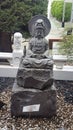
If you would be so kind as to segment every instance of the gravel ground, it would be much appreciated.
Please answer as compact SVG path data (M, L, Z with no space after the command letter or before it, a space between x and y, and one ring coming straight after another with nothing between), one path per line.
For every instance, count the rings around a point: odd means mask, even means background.
M14 79L6 78L0 78L0 100L4 102L6 104L0 111L0 130L73 130L73 82L69 81L55 81L57 90L57 114L56 116L51 118L52 119L40 118L31 118L33 119L27 118L17 118L13 117L12 119L10 112L10 103L11 93L12 95L11 90L12 86L14 81Z

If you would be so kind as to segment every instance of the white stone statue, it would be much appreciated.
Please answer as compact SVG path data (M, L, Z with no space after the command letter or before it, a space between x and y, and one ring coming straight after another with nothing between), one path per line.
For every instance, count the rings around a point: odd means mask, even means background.
M22 34L20 32L16 32L14 35L14 42L13 40L14 46L13 44L14 48L15 49L21 49L22 38Z
M14 35L13 40L13 65L15 66L19 66L20 60L23 55L23 50L21 46L22 40L22 34L20 32L16 32Z

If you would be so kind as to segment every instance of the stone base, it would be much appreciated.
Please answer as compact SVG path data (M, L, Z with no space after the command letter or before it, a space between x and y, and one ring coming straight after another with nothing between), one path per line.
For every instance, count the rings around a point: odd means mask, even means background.
M41 90L37 89L25 88L21 87L18 85L17 84L17 80L15 80L12 90L12 92L16 93L17 92L24 91L28 91L37 92L41 92Z
M28 89L29 88L34 89L45 90L50 88L53 84L53 74L52 70L48 69L38 69L34 68L36 69L32 68L21 68L21 66L18 70L17 77L16 76L17 84L17 85L23 87L23 88L27 88Z
M44 118L49 117L51 117L55 115L56 115L56 90L49 90L47 91L38 92L24 91L18 92L13 94L11 98L11 116L20 117L20 116L23 117L46 117Z

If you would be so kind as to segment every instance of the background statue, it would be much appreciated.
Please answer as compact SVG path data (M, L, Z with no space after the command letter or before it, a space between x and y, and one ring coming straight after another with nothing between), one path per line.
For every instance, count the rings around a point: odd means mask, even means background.
M14 49L21 49L22 38L22 34L18 32L17 31L14 35L14 42L13 40L14 45Z

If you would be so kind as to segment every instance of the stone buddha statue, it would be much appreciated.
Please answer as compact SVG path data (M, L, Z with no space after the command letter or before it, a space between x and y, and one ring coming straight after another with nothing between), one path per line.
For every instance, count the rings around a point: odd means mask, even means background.
M36 15L38 16L34 16L29 22L29 29L30 33L32 36L32 38L29 43L29 47L28 49L24 51L24 55L21 59L20 66L19 66L15 82L14 87L14 94L12 95L11 102L11 115L14 116L21 117L19 116L26 117L46 117L50 117L54 115L56 115L56 90L54 86L53 77L53 60L49 56L49 52L48 43L44 37L48 34L51 27L49 20L44 16L40 15ZM24 48L25 50L25 47Z
M32 39L30 40L28 50L27 49L26 54L24 58L23 59L22 63L24 67L29 68L42 68L40 69L44 68L48 68L52 67L53 63L50 57L49 56L49 52L48 43L46 39L44 38L45 36L45 32L46 30L44 22L42 19L39 19L35 22L34 27L34 31L33 29L34 34L33 32L34 35Z
M28 44L28 48L25 52L24 50L24 55L21 60L17 75L17 85L24 88L31 88L43 90L51 87L53 83L53 61L49 55L49 48L47 40L44 38L48 33L50 30L51 26L49 20L45 17L41 15L40 16L38 15L39 16L34 16L29 22L29 29L30 33L32 36L32 37Z

